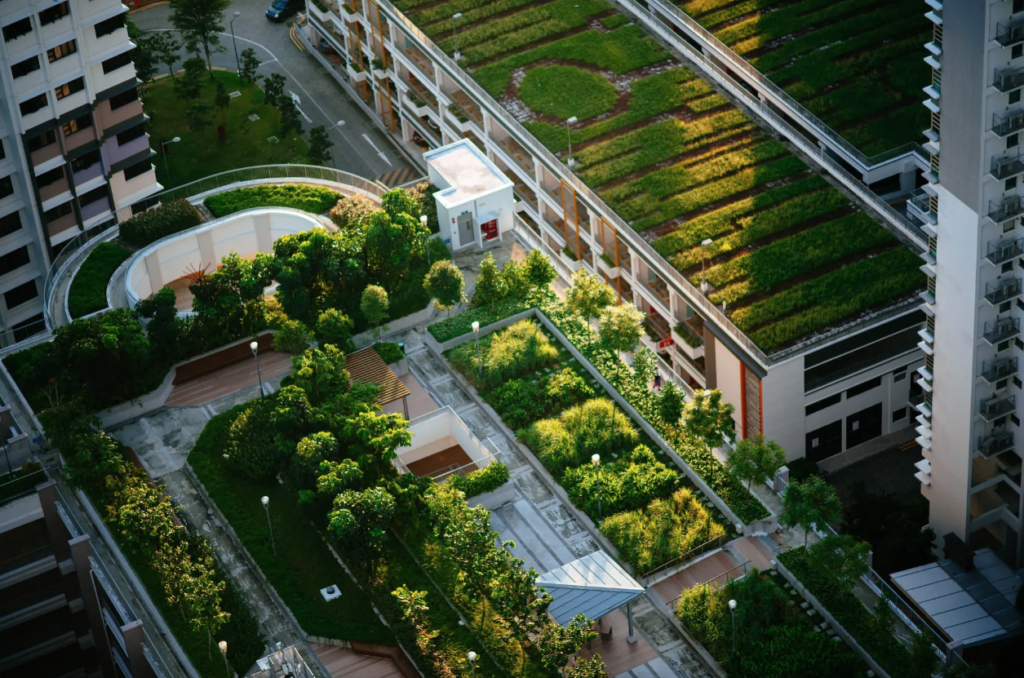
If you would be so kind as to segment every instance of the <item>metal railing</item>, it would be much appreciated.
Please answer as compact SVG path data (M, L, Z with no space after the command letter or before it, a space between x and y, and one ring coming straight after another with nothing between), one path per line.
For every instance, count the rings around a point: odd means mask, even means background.
M986 257L988 261L994 264L999 264L1024 254L1024 239L1017 239L1010 241L1006 240L989 242Z
M994 323L985 322L984 326L983 337L987 342L993 345L1009 339L1020 334L1020 318L1004 318Z
M1024 41L1024 20L1019 20L1006 23L998 23L997 26L995 39L1001 46L1005 47L1013 45Z
M1016 152L1018 153L1005 155L1000 157L992 157L990 165L990 173L996 180L1003 180L1024 172L1024 162L1020 151Z
M997 418L1012 413L1015 409L1015 395L990 398L986 400L982 400L979 405L979 412L983 418L988 419Z
M1024 212L1024 203L1020 196L1006 196L1001 202L989 201L989 210L987 216L994 221L998 223L1004 222L1019 215Z
M993 112L991 131L999 136L1005 136L1017 131L1024 129L1024 111L1018 110L1002 115Z
M48 476L47 469L43 468L25 475L20 475L19 471L15 470L11 475L17 475L17 477L7 481L0 483L0 505L5 505L18 499L35 493L35 489L36 485L45 482Z
M729 584L729 583L746 575L750 566L750 561L748 560L712 578L697 585L708 585L716 589ZM687 593L685 591L666 603L666 607L674 612L674 605Z
M691 549L679 556L649 571L639 575L639 579L649 580L655 574L719 548L728 541L725 534L710 540Z
M998 284L986 283L986 289L984 297L988 302L994 305L1000 304L1010 300L1020 295L1022 282L1020 278L1012 278L999 282Z
M1016 357L1010 357L989 361L984 361L981 376L986 382L991 383L1007 378L1017 373L1018 361Z
M1008 429L994 432L987 436L979 436L977 450L980 455L985 458L990 458L1013 448L1014 446L1014 433Z

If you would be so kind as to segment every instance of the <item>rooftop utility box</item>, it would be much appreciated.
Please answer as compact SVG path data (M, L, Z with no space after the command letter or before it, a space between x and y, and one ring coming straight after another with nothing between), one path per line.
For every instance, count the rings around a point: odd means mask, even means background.
M429 169L429 181L440 189L434 195L437 207L440 235L453 251L472 246L483 247L500 242L514 227L514 208L513 183L480 151L468 140L464 139L423 154Z

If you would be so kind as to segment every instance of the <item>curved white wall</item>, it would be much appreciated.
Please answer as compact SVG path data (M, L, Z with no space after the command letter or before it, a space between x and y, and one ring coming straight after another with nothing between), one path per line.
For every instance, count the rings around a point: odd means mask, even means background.
M134 254L125 279L126 293L131 308L175 279L204 268L212 272L224 257L233 252L244 257L258 253L272 253L274 242L282 236L324 227L315 216L302 211L286 208L258 208L229 215L157 241Z

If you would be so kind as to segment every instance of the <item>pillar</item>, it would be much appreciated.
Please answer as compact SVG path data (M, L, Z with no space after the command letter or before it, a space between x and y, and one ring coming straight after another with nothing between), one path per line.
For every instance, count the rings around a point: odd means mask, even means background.
M124 639L129 662L129 666L132 673L132 678L154 678L155 675L143 652L143 621L135 620L122 626L120 630Z
M91 546L89 534L73 538L68 542L71 552L71 557L75 567L75 572L95 646L97 660L103 671L104 675L115 675L113 663L110 652L108 636L105 632L103 619L98 598L92 578L90 558L93 552Z
M626 614L628 625L628 635L627 639L630 644L635 644L637 640L634 629L631 605L631 601L626 604Z
M58 563L71 558L71 550L68 541L73 535L69 534L67 529L58 512L57 504L59 497L55 480L49 480L35 487L42 509L51 547Z

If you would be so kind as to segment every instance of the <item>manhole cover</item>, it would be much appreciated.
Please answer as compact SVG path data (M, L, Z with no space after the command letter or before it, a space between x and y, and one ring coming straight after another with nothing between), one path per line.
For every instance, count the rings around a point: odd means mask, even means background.
M242 93L239 91L236 91L229 93L229 97L232 98L237 98L242 96Z
M248 118L250 121L254 122L260 119L258 115L254 113L249 115Z

